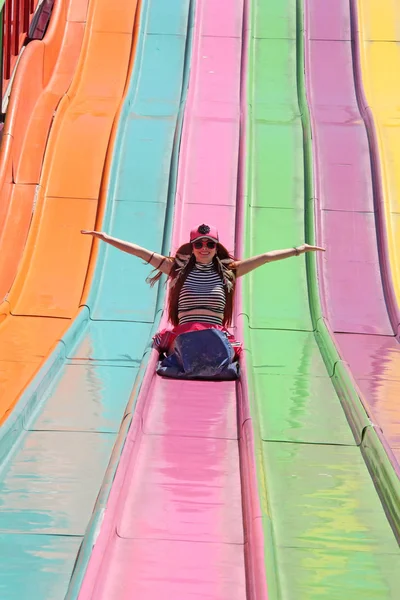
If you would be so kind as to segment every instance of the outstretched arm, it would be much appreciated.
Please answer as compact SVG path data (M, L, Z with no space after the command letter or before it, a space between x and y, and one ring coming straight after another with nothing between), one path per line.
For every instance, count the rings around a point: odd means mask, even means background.
M168 275L171 269L172 263L170 259L158 253L150 251L138 245L115 238L103 232L81 230L81 234L90 235L113 246L122 251L126 252L144 260L155 268Z
M285 259L293 256L297 256L306 252L325 251L325 249L317 246L313 246L306 244L304 244L295 248L276 250L272 251L240 261L235 261L236 275L238 277L242 276L267 263Z

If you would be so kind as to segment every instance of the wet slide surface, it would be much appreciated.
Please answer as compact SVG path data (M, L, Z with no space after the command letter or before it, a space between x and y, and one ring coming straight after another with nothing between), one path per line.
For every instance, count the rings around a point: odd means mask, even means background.
M0 325L0 358L4 387L1 399L4 419L18 399L18 405L3 424L0 450L2 458L9 452L1 472L0 489L1 516L0 521L0 543L5 560L1 564L1 595L8 598L36 597L42 599L64 594L109 458L115 437L106 430L96 436L84 426L81 431L61 432L53 427L39 426L31 428L31 412L46 396L48 381L64 352L64 342L56 344L78 309L88 266L91 245L78 233L82 227L92 228L95 222L104 164L114 119L123 94L131 59L136 3L114 3L111 15L108 1L90 3L81 57L69 94L63 98L53 124L46 154L36 208L22 264L6 304L9 310ZM42 364L53 347L56 357L46 364L32 385L25 390L25 398L19 394ZM73 392L71 388L63 391L66 408ZM95 66L101 62L101 71Z
M314 0L305 0L306 24L306 79L314 139L315 173L315 186L317 213L320 219L320 236L327 248L327 254L323 256L321 288L325 314L334 332L355 334L360 346L366 341L364 336L394 336L387 312L381 278L375 226L373 187L367 131L358 108L354 84L351 36L350 7L347 0L336 1L324 6ZM340 81L336 81L331 74L341 72Z
M99 536L94 547L79 598L128 598L147 599L156 597L235 599L253 597L252 585L246 579L246 567L251 559L245 552L241 484L246 485L246 474L240 472L237 413L237 388L235 382L211 382L177 381L159 378L154 372L156 357L153 351L142 386ZM243 1L225 0L216 7L212 1L198 0L196 6L192 64L181 144L173 235L173 251L186 239L192 226L205 221L220 224L220 237L229 248L234 248L235 214L239 140Z
M372 597L397 598L399 557L398 547L360 451L357 446L314 336L309 306L305 260L303 256L275 264L271 263L245 279L244 302L249 325L246 334L246 343L251 350L250 363L254 373L249 394L254 396L254 412L259 415L264 473L260 471L259 477L264 479L267 497L263 507L266 541L271 545L266 555L269 598L299 599L353 597L367 600ZM248 101L251 107L248 124L247 239L246 255L258 254L274 248L287 248L304 242L305 206L309 198L304 193L311 185L307 149L303 142L303 125L299 106L304 90L301 78L297 87L296 63L302 74L301 51L295 34L302 35L301 8L294 0L272 3L254 2L251 24L251 56L248 89ZM326 126L324 133L339 144L341 131L342 97L338 89L329 106L311 105ZM378 325L386 327L388 322L380 305ZM345 132L362 142L362 129ZM336 318L349 318L353 315L335 312ZM296 7L300 22L296 24ZM313 12L311 4L305 6Z
M398 124L398 100L400 91L398 78L394 75L400 67L399 35L400 7L394 2L387 0L379 3L367 0L353 3L355 24L358 31L358 69L363 91L360 100L364 109L373 144L371 148L372 157L376 168L378 210L382 220L378 224L383 276L389 281L386 296L388 306L392 308L392 320L397 334L400 299L400 251L399 247L400 181L399 175L400 157L400 132ZM356 375L375 421L382 429L384 435L397 459L397 469L400 474L400 407L399 403L400 383L400 345L394 337L369 336L360 340L357 335L339 335L339 341L344 355Z
M353 70L358 64L357 46L352 53L350 5L346 1L331 3L329 10L312 1L306 3L307 26L306 53L306 79L312 126L315 163L315 186L317 230L317 239L327 247L327 253L319 262L321 296L324 315L330 324L340 355L350 366L353 378L361 393L361 399L372 422L382 429L388 445L396 448L399 444L400 424L396 384L388 386L387 362L384 355L393 352L395 361L400 348L394 336L382 283L382 273L388 268L382 251L379 213L375 209L379 198L374 198L373 175L371 168L376 162L376 148L367 119L365 123L358 107L356 91L361 98L361 90L355 86ZM400 475L400 468L394 455L390 454L393 469ZM334 72L342 72L341 82L334 81L328 74ZM370 351L377 350L376 362L372 367ZM378 485L385 484L382 480L383 473L378 474ZM368 135L371 141L369 149Z
M318 349L308 306L304 257L266 266L249 278L245 287L246 337L254 379L250 389L262 437L262 486L266 485L269 504L264 506L269 598L342 598L350 592L355 598L397 598L400 571L397 546ZM163 294L143 283L150 268L110 247L101 246L93 279L84 290L84 305L60 345L64 349L38 372L39 387L24 392L24 397L40 392L21 419L28 433L6 464L0 480L0 543L10 556L0 572L7 598L20 598L34 589L38 598L63 597L120 425L129 397L133 403L142 358ZM220 599L256 597L249 578L249 555L243 489L247 484L238 446L238 388L232 383L221 384L165 381L153 376L154 358L152 354L101 533L79 598L178 596L210 595ZM321 262L323 304L356 378L363 369L379 368L379 407L387 432L396 431L396 418L387 402L389 388L396 391L396 365L388 316L385 310L372 222L372 195L365 130L357 110L352 77L348 6L342 2L330 2L329 20L317 1L305 1L308 27L306 46L310 109L315 147L315 189L329 261ZM109 233L166 253L168 248L178 135L174 140L185 68L189 2L171 1L166 12L163 0L143 0L137 58L120 119L107 193L107 204L96 215ZM246 255L303 242L304 234L304 186L303 128L296 90L296 1L265 3L254 1L251 34L251 63L248 85L249 117L247 237ZM198 0L193 70L181 150L173 242L174 249L187 238L190 227L205 220L219 224L220 235L230 249L235 248L236 191L239 138L239 93L243 2L237 1L216 8L213 2ZM84 279L70 291L79 299L75 306L70 298L57 314L54 302L32 295L38 320L64 321L49 349L74 318L84 284ZM330 87L320 61L347 74L340 86ZM334 253L334 228L347 230L348 254ZM386 352L382 364L371 353L377 338ZM355 278L343 282L344 266L351 260ZM374 295L357 310L361 289ZM347 287L348 303L335 293L339 285ZM43 360L30 345L35 371ZM100 522L103 506L97 506L92 529ZM76 250L89 257L89 239ZM359 345L367 340L368 354L359 355ZM57 248L51 235L42 249ZM38 237L50 212L44 209ZM362 254L358 254L354 239L360 240ZM21 315L32 306L26 301L21 310ZM338 159L351 148L344 164ZM96 250L89 266L91 280ZM19 329L23 344L30 339ZM55 226L50 213L47 228Z
M93 227L96 217L103 167L114 117L124 89L131 52L133 22L136 10L134 3L108 20L109 9L102 0L90 4L83 49L76 74L68 95L63 98L53 124L47 148L34 216L21 265L6 302L1 306L3 314L0 324L0 366L2 373L0 415L1 422L8 416L20 394L70 323L78 308L85 280L90 252L90 246L80 233L80 229ZM95 66L102 62L102 72ZM119 62L116 69L113 61Z
M151 268L138 259L101 244L91 291L66 340L68 358L48 403L34 426L58 429L104 431L111 433L116 446L85 536L85 541L68 594L69 600L77 596L107 500L111 483L130 422L147 362L147 354L143 355L149 344L154 319L158 323L162 304L163 286L150 288L145 280ZM160 252L169 252L171 223L176 185L176 161L180 141L181 115L185 101L191 42L191 3L175 0L169 4L166 14L164 0L145 0L141 10L141 28L138 41L134 68L121 116L115 146L103 228L113 236L131 240ZM66 407L66 394L71 388L76 391ZM82 415L82 401L88 410Z

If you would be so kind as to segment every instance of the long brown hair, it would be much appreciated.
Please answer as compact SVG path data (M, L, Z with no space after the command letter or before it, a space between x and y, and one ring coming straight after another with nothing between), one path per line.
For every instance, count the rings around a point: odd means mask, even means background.
M179 247L175 256L170 256L165 259L172 263L171 271L168 277L169 286L168 305L168 317L170 322L175 326L179 324L178 313L178 305L179 295L186 278L195 266L196 260L190 243L186 243ZM223 319L223 325L229 327L232 321L236 278L235 259L222 244L217 243L216 253L213 259L213 263L223 282L224 286L226 302ZM160 279L162 274L159 270L156 275L148 277L146 281L152 286Z

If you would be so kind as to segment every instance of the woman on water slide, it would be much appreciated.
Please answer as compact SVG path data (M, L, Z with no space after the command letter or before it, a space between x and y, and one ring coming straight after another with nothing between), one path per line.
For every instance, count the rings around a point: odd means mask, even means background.
M181 334L209 329L218 330L227 337L237 357L240 351L240 345L227 330L232 320L236 279L267 263L292 257L308 252L325 251L321 247L305 244L292 248L272 251L243 260L235 260L220 242L217 229L210 225L203 224L191 230L189 242L181 245L174 256L164 256L128 242L114 238L103 232L81 230L83 234L91 235L123 251L143 259L158 271L154 276L147 279L153 286L163 273L169 277L168 317L173 329L163 330L154 336L154 346L162 353L168 354L172 352L175 339Z

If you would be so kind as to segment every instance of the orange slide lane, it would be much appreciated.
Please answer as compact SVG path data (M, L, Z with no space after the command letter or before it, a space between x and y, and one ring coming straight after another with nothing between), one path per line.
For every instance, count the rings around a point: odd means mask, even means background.
M48 29L43 40L36 40L29 43L24 51L17 67L7 111L0 154L0 301L4 298L13 283L23 251L30 226L36 190L39 180L48 136L54 113L60 100L70 86L77 64L82 45L87 14L88 0L56 0Z
M70 324L79 307L88 271L96 257L91 252L91 240L79 233L81 229L91 229L102 220L105 199L102 182L107 180L112 151L113 125L122 102L128 77L132 68L137 30L139 0L91 0L79 64L68 94L62 99L51 129L45 156L36 207L19 270L6 302L0 306L0 424L7 417L24 389Z

